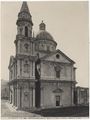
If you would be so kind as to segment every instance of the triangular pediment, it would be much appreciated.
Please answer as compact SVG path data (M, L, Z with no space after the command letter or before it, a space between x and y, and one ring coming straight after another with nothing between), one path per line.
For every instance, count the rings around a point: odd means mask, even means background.
M58 88L53 91L55 93L62 93L64 91L62 89Z
M72 60L61 51L60 50L56 50L56 51L45 56L41 58L42 60L51 61L57 62L68 63L76 63Z

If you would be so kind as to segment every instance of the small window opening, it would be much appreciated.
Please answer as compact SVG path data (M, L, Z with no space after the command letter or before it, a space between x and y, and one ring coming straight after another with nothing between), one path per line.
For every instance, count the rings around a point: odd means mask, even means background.
M60 58L59 54L57 54L56 57L58 60Z
M28 37L28 28L29 27L25 26L25 36Z

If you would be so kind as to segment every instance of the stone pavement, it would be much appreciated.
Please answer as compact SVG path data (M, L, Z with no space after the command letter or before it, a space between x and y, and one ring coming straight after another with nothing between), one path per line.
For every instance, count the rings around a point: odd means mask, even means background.
M42 116L34 113L32 113L28 112L19 110L17 110L13 107L12 106L9 102L5 100L1 100L1 117L4 118L2 117L11 118L17 118L15 119L20 118L28 118L33 117L38 118L36 117L40 117Z

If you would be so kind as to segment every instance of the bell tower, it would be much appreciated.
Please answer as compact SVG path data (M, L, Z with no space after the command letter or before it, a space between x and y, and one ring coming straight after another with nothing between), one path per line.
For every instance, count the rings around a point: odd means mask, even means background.
M21 9L18 15L18 19L16 23L17 25L17 35L22 35L26 37L32 37L32 25L33 27L32 17L29 11L29 9L27 3L28 2L23 2L22 5Z
M29 10L27 3L28 2L23 2L19 13L18 14L18 18L16 23L17 27L17 33L15 42L16 48L16 55L31 55L33 50L31 49L33 49L32 44L32 28L33 26L32 17Z

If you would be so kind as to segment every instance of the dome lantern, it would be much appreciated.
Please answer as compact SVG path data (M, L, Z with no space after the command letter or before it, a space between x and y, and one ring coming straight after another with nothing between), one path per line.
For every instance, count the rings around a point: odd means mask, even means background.
M43 21L42 19L42 21L39 25L39 31L36 36L36 40L39 40L37 41L41 40L48 41L46 42L52 41L55 45L56 47L57 44L54 40L54 39L50 33L46 30L46 25Z
M45 22L44 24L42 19L42 22L39 26L40 31L41 30L45 30L46 28Z

